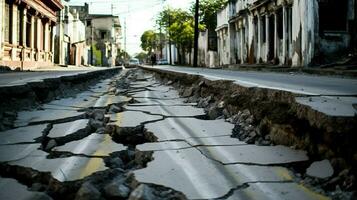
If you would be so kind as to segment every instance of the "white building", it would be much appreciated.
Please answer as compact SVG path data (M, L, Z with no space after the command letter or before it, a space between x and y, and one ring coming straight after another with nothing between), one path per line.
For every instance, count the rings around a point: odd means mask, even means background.
M309 66L318 58L322 56L345 50L354 45L356 30L356 0L330 0L326 1L310 0L230 0L226 8L220 11L217 16L218 24L217 29L217 33L219 37L219 50L220 64L236 64L246 63L250 64L259 63L269 63L293 66ZM226 15L228 11L228 19L226 22Z
M78 66L83 65L87 65L87 58L86 51L87 47L85 43L85 25L83 19L80 19L78 11L75 9L73 9L68 5L66 3L64 8L59 14L59 22L56 27L56 33L55 62L61 65L76 65Z
M118 16L108 15L89 15L87 21L86 36L87 44L92 47L90 54L92 55L93 65L99 64L105 66L115 66L116 62L116 58L118 54L118 49L120 49L120 44L121 28L120 21Z
M230 40L228 29L229 9L229 7L227 6L217 13L217 26L216 30L218 37L218 55L219 65L227 65L231 63L230 60L230 50L229 52L230 46L229 48L230 44L229 40Z

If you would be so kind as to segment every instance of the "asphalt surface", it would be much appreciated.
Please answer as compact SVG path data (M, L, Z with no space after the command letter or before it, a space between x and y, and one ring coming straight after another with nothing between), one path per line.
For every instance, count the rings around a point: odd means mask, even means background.
M301 104L306 105L318 111L330 116L354 117L357 113L356 107L357 103L357 79L310 75L290 73L255 72L247 71L237 71L217 69L167 66L154 66L154 68L162 70L177 72L196 75L200 75L210 80L230 80L239 85L246 87L252 87L265 88L275 90L279 90L291 92L297 96L296 101ZM151 68L150 66L146 66L144 67Z
M293 92L298 94L317 95L323 95L327 96L332 95L357 95L357 79L345 78L340 78L325 76L307 75L291 73L281 73L263 72L239 71L216 69L184 67L167 66L155 66L154 68L171 71L200 75L212 80L231 80L243 86L250 87L255 87L268 88ZM151 66L145 66L149 68Z
M42 172L49 172L52 177L60 182L81 180L87 177L91 177L94 173L108 170L108 166L104 163L104 159L113 152L124 151L128 148L123 140L114 140L113 135L105 134L101 128L108 128L132 130L139 126L144 126L152 135L151 139L134 145L136 152L152 152L152 159L148 162L147 166L140 169L136 168L122 172L133 174L138 183L161 185L183 193L188 199L212 199L216 198L229 199L323 199L327 198L315 192L295 180L293 172L286 168L286 164L303 162L309 159L304 151L295 150L285 146L262 146L250 145L231 137L233 125L223 120L201 120L204 111L190 103L186 103L173 88L157 82L149 75L140 73L135 76L131 75L132 81L127 89L118 88L118 84L115 79L104 80L72 98L58 99L43 105L37 110L19 112L16 120L14 129L0 133L0 141L4 141L0 146L0 164L5 163L11 167L19 166ZM13 199L24 198L33 198L33 195L47 195L41 191L35 191L29 192L24 185L16 182L15 177L0 178L0 185L8 185L0 188L0 197ZM49 142L45 143L38 139L44 135L59 142L57 143ZM47 156L54 153L66 155L53 158ZM113 105L123 105L123 109L113 109ZM108 121L106 125L104 121L103 110ZM85 110L94 111L89 114L84 115ZM138 195L131 191L130 196Z
M39 71L17 72L8 72L0 73L0 87L4 86L23 85L29 82L35 82L50 78L56 78L64 76L72 76L86 73L94 71L105 70L109 68L90 67L92 68L71 68L67 69L59 68L47 69L44 71Z

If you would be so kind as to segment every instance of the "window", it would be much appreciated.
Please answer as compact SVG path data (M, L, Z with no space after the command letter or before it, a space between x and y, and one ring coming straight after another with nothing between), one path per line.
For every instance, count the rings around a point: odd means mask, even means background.
M87 27L91 26L91 20L87 20Z
M278 37L279 39L283 39L283 31L284 33L283 26L283 11L281 7L277 12L276 16L277 18L276 23L277 21L277 27Z
M45 40L49 38L46 37L46 22L44 21L42 21L42 27L41 31L42 29L42 33L41 44L42 50L46 50L46 44Z
M11 41L11 25L12 19L10 3L7 0L5 3L5 20L4 35L5 39L4 37L5 42L6 42L10 43Z
M105 39L106 35L106 32L105 31L101 31L101 39Z
M37 43L38 39L37 40L38 30L38 19L36 16L34 19L34 38L33 36L34 40L35 48L38 49Z
M26 36L27 34L26 41L26 46L29 47L31 46L31 15L28 14L26 18Z
M347 0L319 0L319 13L320 29L321 33L324 31L346 31L347 27Z
M22 45L22 34L23 30L21 29L23 29L22 25L23 19L23 10L19 8L17 12L17 43L18 45Z
M261 26L262 31L261 29L262 35L262 42L265 43L266 41L266 17L264 17L266 16L262 17L261 22L261 24L262 28Z

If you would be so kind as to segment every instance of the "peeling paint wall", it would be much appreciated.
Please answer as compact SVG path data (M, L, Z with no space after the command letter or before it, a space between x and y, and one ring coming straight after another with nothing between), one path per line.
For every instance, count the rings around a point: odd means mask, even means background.
M333 54L334 52L343 51L350 47L353 39L353 31L356 25L350 25L356 22L355 17L355 4L356 0L348 0L348 9L346 27L352 30L329 32L326 30L321 38L319 0L272 0L268 1L260 0L233 0L224 8L229 10L229 16L227 21L229 29L228 34L230 41L231 47L227 49L219 49L221 56L226 51L230 56L230 64L235 64L237 60L242 64L246 63L251 64L262 62L298 67L303 66L310 66L318 55Z
M292 16L293 20L292 33L293 51L292 66L308 66L311 62L315 54L315 41L318 35L318 5L316 0L295 0L293 4L293 9Z
M217 13L217 29L216 29L218 40L218 65L226 65L230 64L230 41L230 37L228 29L228 20L229 10L228 6L223 9Z
M2 25L6 22L4 22L5 18L3 17L1 17L0 20L0 60L2 60L3 55L2 51L3 53L3 48L4 36L3 38L4 25ZM4 1L6 0L0 0L0 16L4 16L4 12L5 6Z

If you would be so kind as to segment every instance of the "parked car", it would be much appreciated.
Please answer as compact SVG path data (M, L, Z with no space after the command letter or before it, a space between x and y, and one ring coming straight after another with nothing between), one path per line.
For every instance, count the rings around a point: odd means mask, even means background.
M138 59L134 58L133 58L129 60L128 67L136 67L140 65L140 63Z
M167 60L163 59L161 59L157 61L157 65L168 65L169 64Z

